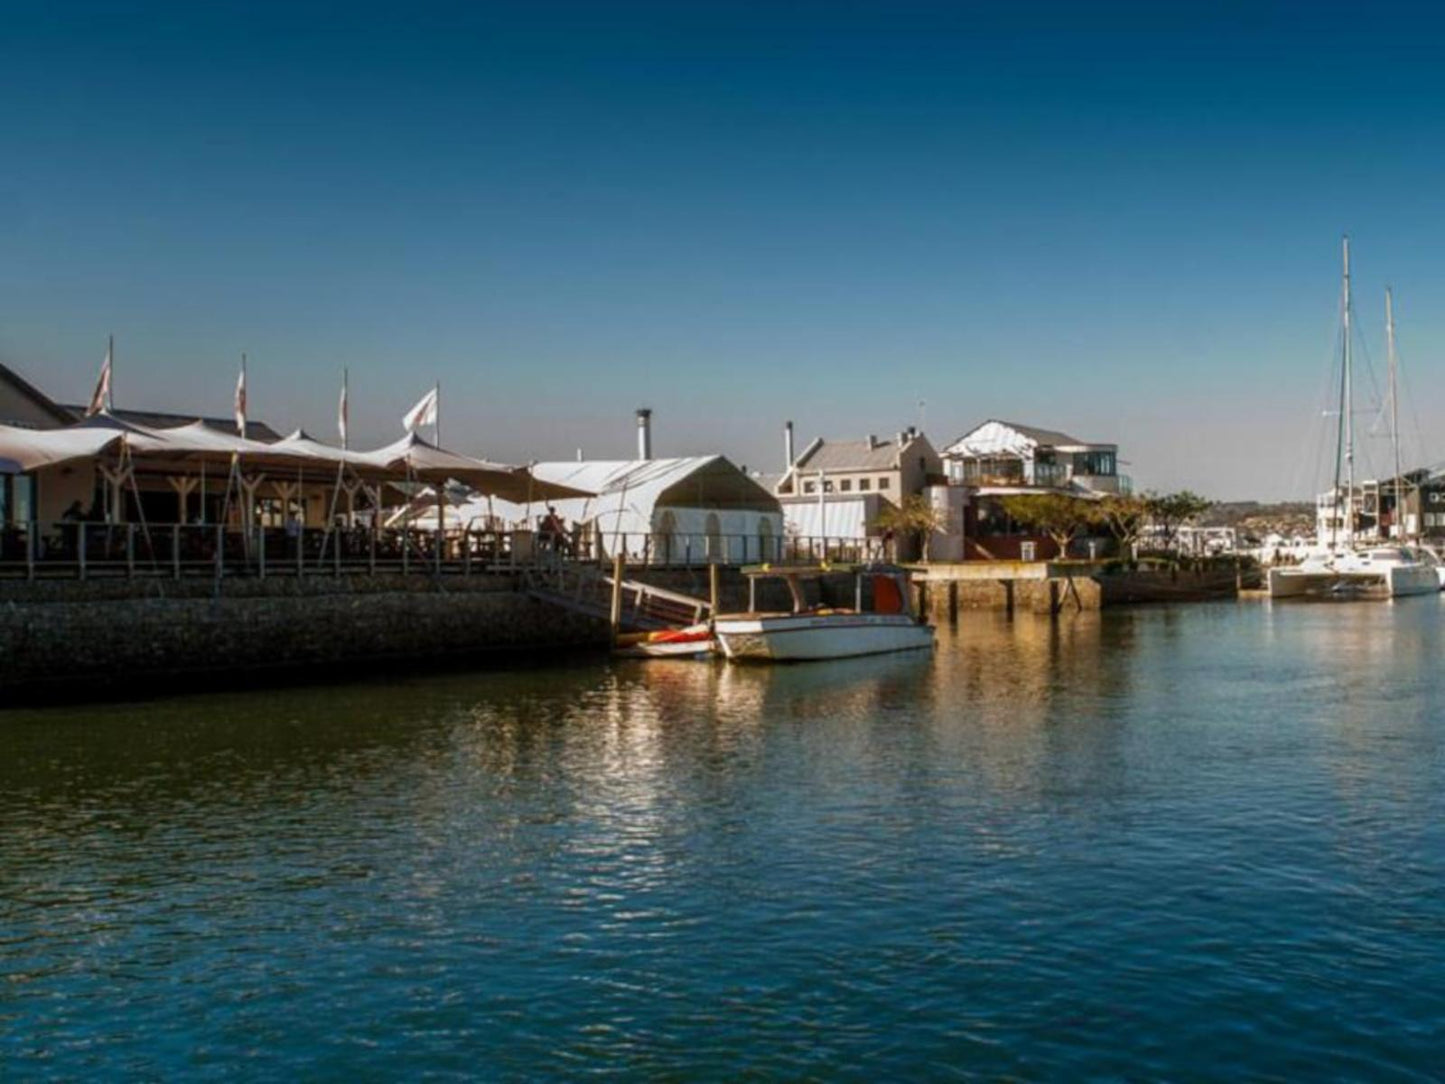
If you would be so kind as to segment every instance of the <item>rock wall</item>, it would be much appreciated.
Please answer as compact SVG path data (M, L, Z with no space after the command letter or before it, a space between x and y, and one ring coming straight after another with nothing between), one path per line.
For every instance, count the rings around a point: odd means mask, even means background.
M201 679L266 671L332 671L387 660L458 660L511 651L539 655L565 648L606 646L610 634L606 624L530 598L515 574L446 577L395 575L250 579L125 579L0 581L0 701L102 691L144 695ZM707 569L629 572L653 585L702 598L710 593ZM808 587L811 596L827 605L853 605L853 578L845 574ZM744 609L748 599L747 581L734 569L721 570L722 609ZM770 580L759 585L758 606L786 610L791 604L785 585Z
M38 584L44 599L0 601L0 700L48 690L58 694L101 688L139 694L164 690L171 679L261 671L358 666L381 660L443 660L506 651L606 645L606 625L533 600L517 590L509 577L479 577L434 583L418 576L398 584L358 578L329 581L235 581L216 594L212 584L166 583L164 596L151 584Z

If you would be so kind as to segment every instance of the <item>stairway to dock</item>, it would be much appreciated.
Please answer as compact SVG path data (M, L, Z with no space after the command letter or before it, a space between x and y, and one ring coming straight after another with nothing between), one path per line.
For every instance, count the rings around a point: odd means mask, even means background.
M524 574L524 589L531 598L572 612L610 622L615 579L594 566L559 566L551 569L530 570ZM625 578L621 583L620 631L650 631L700 623L712 615L709 601Z

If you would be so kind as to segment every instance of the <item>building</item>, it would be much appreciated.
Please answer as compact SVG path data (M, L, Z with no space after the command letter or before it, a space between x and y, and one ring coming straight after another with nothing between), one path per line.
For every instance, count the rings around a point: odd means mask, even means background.
M112 408L109 412L111 416L124 423L156 429L169 429L181 427L198 421L210 428L227 433L236 433L234 417L206 416L191 414ZM272 444L282 439L282 434L263 421L247 418L246 439ZM86 417L87 406L67 404L60 408L70 415L70 421L78 421Z
M59 406L8 366L0 364L0 424L41 429L58 428L69 424L75 419L64 407Z
M1131 492L1131 479L1118 473L1118 445L1081 440L1064 432L994 419L975 427L941 453L951 493L933 493L934 504L947 528L934 541L934 550L949 559L1026 560L1059 557L1053 541L1014 522L1006 512L1003 497L1051 492L1088 500ZM1098 552L1098 540L1079 539L1080 552Z
M0 424L33 429L57 429L73 422L71 415L8 366L0 364ZM0 528L24 524L35 518L43 510L36 508L39 497L34 474L0 473Z
M1130 492L1130 478L1118 474L1118 449L1116 444L1084 441L1059 431L990 419L957 440L942 452L949 483L970 486L1025 486L1077 492L1081 495Z
M842 495L875 494L884 502L899 506L907 496L920 494L927 485L940 480L944 470L939 455L925 436L912 427L898 433L892 442L872 435L858 441L815 439L791 465L775 489L779 497L816 497L818 493Z
M883 533L876 523L886 506L900 507L907 498L924 493L928 486L943 482L942 461L927 437L913 428L898 432L893 440L882 440L872 434L861 440L814 439L795 459L792 454L792 428L789 422L785 432L785 453L791 466L773 485L786 517L788 535L806 544L816 539L815 549L829 539L841 543L849 554L878 556L866 547L879 541ZM914 555L904 552L896 555L906 558Z

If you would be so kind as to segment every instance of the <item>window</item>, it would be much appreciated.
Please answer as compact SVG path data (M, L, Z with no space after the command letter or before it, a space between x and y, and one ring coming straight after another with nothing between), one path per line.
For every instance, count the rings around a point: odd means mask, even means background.
M771 521L764 515L758 522L759 559L765 562L777 560L778 556L773 545L773 527Z
M882 491L890 489L890 479L885 476L878 479L878 490Z
M815 483L810 481L803 483L803 492L808 493L815 493Z
M852 488L852 481L849 479L844 479L839 482L839 487L842 492L849 492Z
M12 476L13 482L10 498L12 522L16 524L29 523L36 517L36 480L33 475L20 474Z
M870 491L871 480L867 478L859 479L859 491Z

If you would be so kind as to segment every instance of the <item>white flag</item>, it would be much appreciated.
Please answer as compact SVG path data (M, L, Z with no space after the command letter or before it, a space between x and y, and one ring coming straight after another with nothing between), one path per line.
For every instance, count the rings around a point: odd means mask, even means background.
M348 416L349 412L347 383L344 377L340 395L338 409L338 429L343 448L347 447L348 437Z
M235 390L234 403L234 417L238 432L243 438L246 434L247 391L246 386L246 370L244 357Z
M95 389L86 411L86 416L91 416L111 409L112 358L113 346L108 344L107 350Z
M435 425L437 420L438 398L438 390L435 386L405 414L402 420L403 427L409 432L414 432L422 426Z

